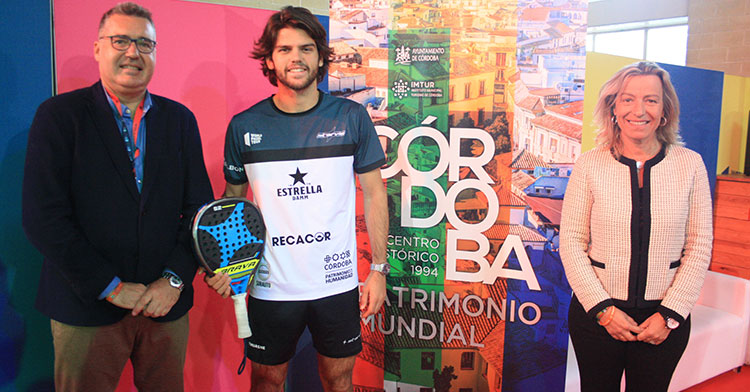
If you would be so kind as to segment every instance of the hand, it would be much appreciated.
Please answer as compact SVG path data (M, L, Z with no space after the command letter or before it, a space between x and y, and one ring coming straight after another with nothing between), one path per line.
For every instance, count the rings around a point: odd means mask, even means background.
M637 335L637 340L654 345L659 345L668 337L671 330L666 327L666 323L661 314L657 312L652 315L642 323L639 326L644 330Z
M231 293L231 278L226 273L222 272L218 273L213 276L209 277L205 272L205 271L202 267L199 271L199 274L205 274L203 279L206 284L217 292L221 296L226 299Z
M386 294L386 278L382 273L375 271L371 271L364 283L362 287L360 298L360 310L362 313L361 317L366 318L378 312L384 302Z
M620 341L636 341L636 335L643 331L642 327L637 325L635 321L631 317L621 310L615 307L614 308L615 315L612 320L608 325L604 327L613 338Z
M146 290L146 286L142 284L138 283L132 283L124 282L121 290L110 302L116 306L126 309L133 309L137 302L141 297Z
M132 315L136 316L142 312L144 316L157 318L166 315L179 298L180 294L180 290L170 285L168 280L164 278L160 278L147 286L146 290L133 308Z

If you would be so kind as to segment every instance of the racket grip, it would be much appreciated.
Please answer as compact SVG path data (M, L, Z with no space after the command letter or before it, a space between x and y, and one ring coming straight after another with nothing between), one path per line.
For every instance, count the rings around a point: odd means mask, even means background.
M252 336L251 327L250 329L246 301L246 297L247 293L240 293L232 296L237 324L238 328L238 338L243 339Z

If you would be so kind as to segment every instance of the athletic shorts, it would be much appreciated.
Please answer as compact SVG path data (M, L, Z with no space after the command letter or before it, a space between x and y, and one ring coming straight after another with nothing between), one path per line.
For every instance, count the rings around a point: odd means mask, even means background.
M315 300L305 301L273 301L256 299L248 296L248 314L253 336L245 340L245 352L251 361L266 365L276 365L286 363L294 356L298 340L306 326L310 331L314 346L318 353L324 356L334 358L343 358L356 355L362 350L358 287L350 291Z

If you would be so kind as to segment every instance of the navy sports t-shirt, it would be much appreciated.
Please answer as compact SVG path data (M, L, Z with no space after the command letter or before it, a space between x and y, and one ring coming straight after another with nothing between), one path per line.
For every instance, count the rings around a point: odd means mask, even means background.
M355 221L355 173L365 173L385 164L385 158L373 125L365 109L355 102L321 93L318 104L306 112L290 114L280 111L270 97L234 116L226 133L224 172L227 182L237 185L248 182L256 202L262 211L267 229L267 245L250 292L256 298L271 300L308 300L321 298L354 289L358 284Z

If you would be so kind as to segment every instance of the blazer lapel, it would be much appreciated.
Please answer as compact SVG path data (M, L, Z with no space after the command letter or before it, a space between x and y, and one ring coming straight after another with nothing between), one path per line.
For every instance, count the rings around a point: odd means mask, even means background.
M92 91L93 99L91 103L91 111L96 130L112 161L118 176L122 179L134 200L138 200L140 196L136 185L131 162L127 154L123 139L121 135L113 115L112 110L105 96L101 81L91 87Z
M166 132L168 132L168 120L158 108L158 101L152 93L152 106L146 114L146 151L144 171L144 182L141 191L141 203L144 205L156 180L161 161L165 144Z

